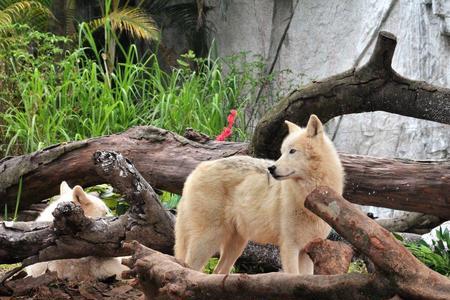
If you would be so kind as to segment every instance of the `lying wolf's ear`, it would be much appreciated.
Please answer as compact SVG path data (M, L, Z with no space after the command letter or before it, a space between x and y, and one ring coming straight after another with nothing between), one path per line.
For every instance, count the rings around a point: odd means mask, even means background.
M64 194L71 191L72 190L68 184L64 181L63 180L60 186L60 195Z
M301 129L299 126L287 120L285 120L285 124L289 127L288 128L289 133L292 133Z
M73 188L73 201L79 203L83 208L83 206L88 204L90 201L87 196L87 194L86 194L81 186L78 185Z
M309 137L313 137L319 134L322 134L323 132L323 126L321 122L317 116L313 114L312 114L308 122L306 130L307 130L307 136Z

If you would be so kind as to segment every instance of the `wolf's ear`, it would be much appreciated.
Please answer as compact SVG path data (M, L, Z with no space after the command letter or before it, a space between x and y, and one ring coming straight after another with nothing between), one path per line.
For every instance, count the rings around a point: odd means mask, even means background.
M86 194L81 186L78 185L73 188L73 201L80 204L83 207L87 205L90 201Z
M68 192L72 191L72 190L68 184L64 181L63 180L60 186L60 195L64 194Z
M308 122L306 130L307 130L307 136L309 137L313 137L323 133L323 126L321 122L317 116L313 114L312 114Z
M289 127L288 128L289 133L292 133L301 129L299 126L287 120L285 120L285 124Z

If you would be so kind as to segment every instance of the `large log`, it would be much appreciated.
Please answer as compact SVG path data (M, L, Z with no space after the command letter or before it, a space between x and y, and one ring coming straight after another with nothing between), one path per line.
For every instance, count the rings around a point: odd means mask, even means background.
M221 275L206 275L190 269L172 257L147 248L136 242L124 245L134 251L133 257L125 262L131 269L125 276L136 277L147 299L230 299L311 299L315 300L326 299L412 299L445 300L450 294L450 279L431 270L419 261L389 232L380 226L328 187L319 187L308 196L305 202L306 207L323 219L360 251L369 257L376 267L375 274L349 274L325 276L320 274L314 276L273 273L254 275L239 274Z
M375 111L379 110L417 118L425 119L443 123L450 124L450 89L434 86L423 82L406 79L395 72L391 65L396 45L396 37L387 32L380 32L373 53L367 64L358 69L352 69L343 73L310 84L292 92L264 115L258 123L253 136L252 147L254 155L260 157L277 158L283 137L287 131L284 120L288 120L301 125L306 125L310 115L315 113L324 123L334 117L345 114Z
M125 262L132 270L122 275L129 278L138 278L139 284L147 299L158 300L181 299L202 300L213 299L217 300L240 299L244 300L251 299L265 300L272 299L330 300L353 299L357 300L380 299L389 299L394 293L392 289L381 290L378 286L383 285L383 278L374 275L350 274L330 276L326 275L317 275L301 276L279 272L252 275L242 274L216 275L209 275L192 270L171 256L160 253L134 242L125 244L126 248L134 251L133 258ZM373 297L375 291L379 291L377 298Z
M61 181L66 180L72 185L79 184L85 186L103 183L104 179L96 173L94 164L91 158L95 151L118 151L131 160L142 175L153 187L180 194L187 175L202 161L246 153L248 144L209 141L203 137L201 143L190 140L171 132L153 127L135 127L124 133L54 146L31 154L0 160L0 199L10 207L14 207L20 176L23 184L21 207L27 207L32 203L36 203L57 193ZM450 218L450 161L431 162L394 159L385 159L340 153L340 156L346 171L346 187L344 196L354 203L379 206L420 212Z
M77 184L87 186L103 183L104 179L98 176L91 158L96 151L115 151L130 159L147 181L155 188L176 193L180 193L186 178L196 165L202 161L240 154L246 154L247 144L220 142L212 142L199 143L185 138L169 131L149 126L130 128L124 133L57 145L26 155L15 157L7 157L0 161L0 199L10 207L14 207L18 189L19 178L22 177L22 194L21 207L27 207L31 204L39 202L59 192L58 188L63 179L71 185Z

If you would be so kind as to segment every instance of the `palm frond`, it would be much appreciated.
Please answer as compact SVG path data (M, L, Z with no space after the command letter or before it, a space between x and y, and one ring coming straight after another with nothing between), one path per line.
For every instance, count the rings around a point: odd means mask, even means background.
M108 17L112 27L116 31L124 31L131 35L134 38L146 40L159 40L159 31L157 26L153 19L144 11L138 8L124 7L111 12L108 16L92 20L88 23L92 30L94 30L105 25Z
M2 0L1 4L3 9L0 12L0 24L11 24L17 22L21 22L31 24L35 24L36 19L43 16L48 17L53 17L53 15L49 8L44 4L39 1L14 1L16 2ZM8 4L9 2L9 6L2 6Z
M11 16L7 14L2 11L0 11L0 26L4 26L7 25L12 24L12 20Z

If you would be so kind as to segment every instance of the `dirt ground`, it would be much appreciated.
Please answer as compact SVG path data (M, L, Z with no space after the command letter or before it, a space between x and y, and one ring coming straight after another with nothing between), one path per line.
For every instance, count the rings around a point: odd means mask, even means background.
M113 300L118 299L128 299L132 300L143 299L143 294L136 286L134 280L124 281L119 281L112 279L101 281L71 282L57 279L54 273L48 273L36 278L29 277L21 278L16 278L7 282L6 286L0 287L0 300L25 299L41 300L56 299L74 299L72 300L85 299L94 300L109 299Z

